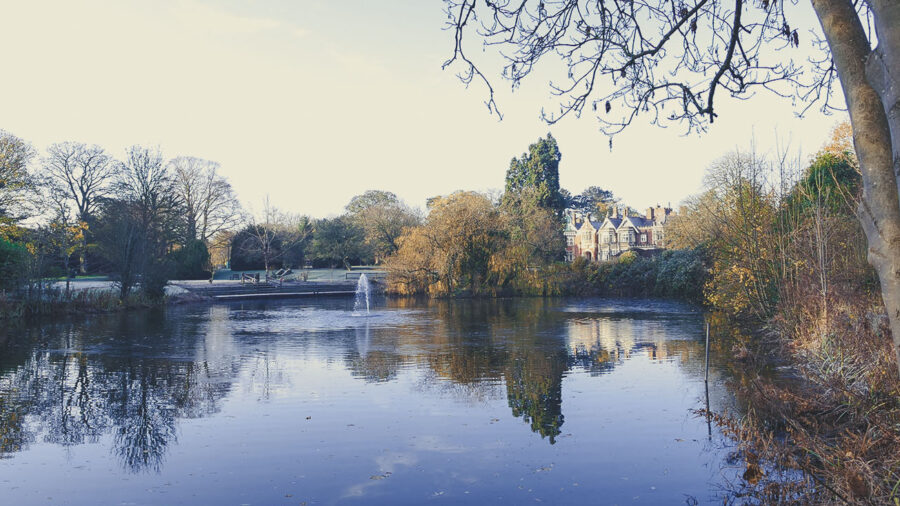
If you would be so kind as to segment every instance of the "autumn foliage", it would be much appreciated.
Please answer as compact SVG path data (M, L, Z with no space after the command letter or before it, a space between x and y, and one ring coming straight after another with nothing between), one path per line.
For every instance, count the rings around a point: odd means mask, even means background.
M513 292L530 285L541 291L542 283L537 271L561 256L562 247L561 226L554 212L537 206L512 208L493 203L487 196L474 192L457 192L450 195L432 200L429 213L423 225L409 228L399 241L400 245L397 253L387 259L385 266L389 272L388 287L390 291L401 294L458 295L496 295Z

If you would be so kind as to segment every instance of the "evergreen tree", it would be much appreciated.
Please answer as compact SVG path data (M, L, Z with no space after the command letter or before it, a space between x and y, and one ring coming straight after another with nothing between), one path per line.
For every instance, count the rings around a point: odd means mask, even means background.
M506 177L506 182L504 202L521 194L526 190L540 207L552 209L561 212L564 207L565 203L560 191L559 178L559 163L562 157L556 141L549 132L547 136L528 146L528 152L522 154L520 158L512 158Z

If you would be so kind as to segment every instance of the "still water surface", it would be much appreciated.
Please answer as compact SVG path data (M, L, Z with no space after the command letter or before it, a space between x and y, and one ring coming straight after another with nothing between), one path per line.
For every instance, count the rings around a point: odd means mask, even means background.
M92 317L0 331L0 504L550 504L721 504L722 486L741 470L727 464L728 441L690 411L705 406L703 316L692 307L656 301L514 299L483 301L380 301L368 318L352 313L352 299L187 306L164 310ZM732 405L715 366L711 372L710 397L713 409Z

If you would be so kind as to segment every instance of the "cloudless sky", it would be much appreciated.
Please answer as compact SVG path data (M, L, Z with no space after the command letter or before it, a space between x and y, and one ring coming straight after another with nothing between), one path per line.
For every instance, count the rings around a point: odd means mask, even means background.
M190 155L218 161L247 208L259 211L266 194L279 208L320 217L340 213L351 197L368 189L391 190L412 205L423 207L428 197L463 189L486 191L502 188L508 161L549 131L557 138L563 157L560 167L561 185L576 194L591 184L607 188L635 208L678 202L699 188L704 170L716 157L754 141L760 151L772 153L778 141L806 157L819 149L841 115L824 116L814 110L802 119L796 118L790 100L762 94L747 102L725 99L718 104L720 117L707 134L686 136L679 126L663 129L638 122L614 140L613 151L590 114L549 127L540 118L541 107L554 107L545 76L537 75L513 94L499 77L499 65L489 65L504 119L487 114L485 89L475 84L466 89L451 71L440 70L452 48L452 34L443 30L446 19L440 0L233 0L227 1L165 0L7 1L0 17L0 47L4 48L0 97L0 128L28 140L41 152L52 142L72 140L99 144L119 158L130 144L157 145L167 157ZM805 42L818 25L803 1L797 25ZM477 39L472 38L473 56L482 57Z

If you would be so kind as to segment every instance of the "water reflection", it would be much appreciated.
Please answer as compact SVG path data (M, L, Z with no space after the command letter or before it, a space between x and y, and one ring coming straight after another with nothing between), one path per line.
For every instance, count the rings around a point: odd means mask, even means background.
M618 303L603 301L571 302L546 299L455 301L417 301L405 300L383 301L370 318L348 318L350 301L332 300L310 303L271 302L182 308L88 318L8 329L0 337L0 457L10 457L42 442L68 448L88 444L106 445L120 467L130 473L162 473L172 448L179 444L179 427L185 420L214 417L229 399L261 403L288 403L283 411L301 421L318 395L316 378L344 371L360 385L360 397L333 398L334 410L351 414L367 395L377 395L379 385L410 384L407 403L414 407L422 397L449 396L472 405L503 401L509 414L527 428L552 446L564 435L566 403L563 386L573 373L615 385L614 371L638 356L653 363L672 364L694 378L703 373L702 318L688 307L649 301ZM442 446L462 452L458 443L443 442Z
M17 336L7 339L0 363L0 449L5 457L37 440L67 446L94 443L105 433L113 434L112 452L126 470L136 472L148 470L158 471L164 462L167 447L177 441L176 419L204 417L216 412L218 403L227 395L238 368L240 359L226 325L228 309L214 307L202 318L173 319L160 312L135 313L96 318L86 322L55 323L16 329Z

